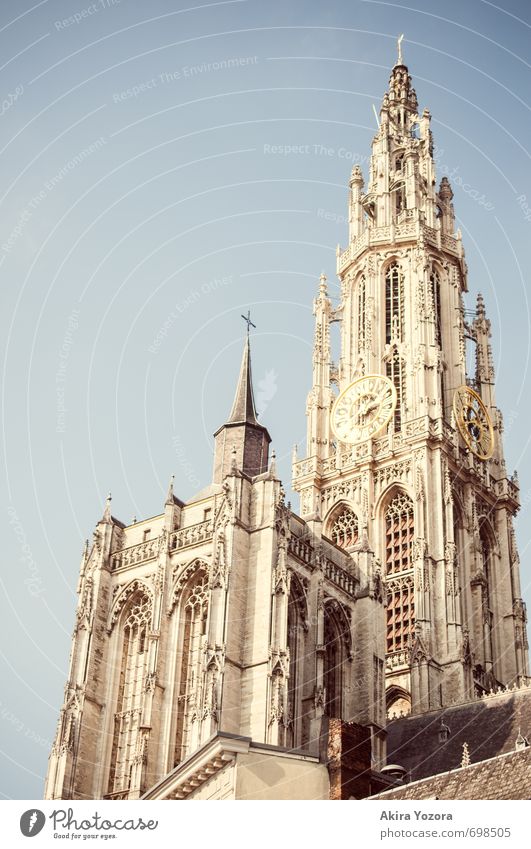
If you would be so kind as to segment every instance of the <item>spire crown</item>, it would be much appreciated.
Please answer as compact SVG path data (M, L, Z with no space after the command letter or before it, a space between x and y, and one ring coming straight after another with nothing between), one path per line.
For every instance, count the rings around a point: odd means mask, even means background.
M249 334L248 332L245 341L237 387L233 405L227 423L231 424L236 423L244 423L258 424L256 413L252 382L251 363Z
M402 51L402 41L404 37L402 33L397 40L397 60L392 70L389 82L389 90L384 96L384 100L383 105L385 109L391 106L400 104L405 106L412 111L418 110L418 103L415 90L412 85L412 80L409 74L408 69L403 60Z

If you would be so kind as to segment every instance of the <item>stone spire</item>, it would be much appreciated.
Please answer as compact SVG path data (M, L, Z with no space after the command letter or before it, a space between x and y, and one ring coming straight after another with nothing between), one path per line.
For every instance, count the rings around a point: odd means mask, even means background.
M398 54L397 61L394 66L391 73L388 92L384 96L384 106L405 106L408 110L416 111L418 107L418 103L415 90L412 85L412 81L407 68L403 60L401 44L403 36L398 39Z
M228 420L215 433L214 483L221 483L226 476L238 472L242 472L251 477L264 473L268 468L268 450L271 438L266 428L258 423L253 393L249 331L250 319L246 319L248 323L248 329L245 341L237 386L233 404Z
M252 382L251 366L250 345L249 333L247 334L242 359L237 388L231 412L229 417L227 423L241 423L245 422L258 425L255 406Z

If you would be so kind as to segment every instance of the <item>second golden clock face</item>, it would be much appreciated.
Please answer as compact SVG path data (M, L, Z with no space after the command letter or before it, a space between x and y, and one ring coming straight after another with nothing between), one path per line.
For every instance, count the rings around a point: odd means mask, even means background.
M369 375L357 379L342 391L334 403L331 413L331 427L337 439L342 442L349 443L356 443L374 436L386 426L392 417L396 405L397 397L396 390L392 382L388 378L381 375Z
M462 437L470 451L482 460L487 460L492 456L494 449L494 435L492 423L487 410L480 396L469 387L464 385L457 389L454 396L453 407L457 426Z

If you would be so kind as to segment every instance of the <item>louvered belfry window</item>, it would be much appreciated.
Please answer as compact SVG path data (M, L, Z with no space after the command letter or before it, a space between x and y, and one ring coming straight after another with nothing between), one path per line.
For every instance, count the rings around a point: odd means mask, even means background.
M385 280L385 296L386 318L385 330L386 334L386 344L390 344L393 339L402 340L404 315L404 278L398 262L393 262L387 269Z
M404 408L405 392L405 366L404 361L400 356L398 349L394 346L391 357L386 364L386 374L389 379L395 386L397 396L397 400L393 419L394 431L398 433L401 429L402 423L402 413Z
M361 352L365 346L366 342L366 279L364 275L359 278L358 285L358 351Z
M414 630L414 585L412 571L412 546L414 535L414 513L412 500L405 493L398 493L389 504L385 514L386 536L387 621L387 652L403 651L410 645Z

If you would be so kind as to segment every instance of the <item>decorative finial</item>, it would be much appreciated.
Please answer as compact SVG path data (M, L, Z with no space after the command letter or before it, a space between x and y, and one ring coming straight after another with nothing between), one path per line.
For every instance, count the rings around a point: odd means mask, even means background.
M464 741L463 745L463 749L461 763L462 768L470 766L470 756L469 752L468 743Z
M403 64L402 49L402 42L404 38L404 34L402 34L398 37L397 42L397 47L398 57L397 62L398 66Z
M247 335L249 335L251 326L256 329L256 325L251 321L250 312L250 310L248 310L247 316L241 314L241 316L247 324Z
M371 551L370 546L368 535L368 531L366 517L364 517L363 525L361 534L357 550L364 552L368 552Z
M165 505L173 505L174 501L174 493L173 489L174 479L175 476L172 474L170 478L170 479Z
M133 525L137 523L137 519L136 515L133 515L131 523Z
M111 492L109 492L106 499L106 503L102 520L103 523L112 524L111 509L111 503L112 499Z
M319 290L321 295L326 295L327 293L327 279L326 275L322 272L319 279Z

